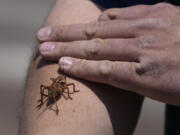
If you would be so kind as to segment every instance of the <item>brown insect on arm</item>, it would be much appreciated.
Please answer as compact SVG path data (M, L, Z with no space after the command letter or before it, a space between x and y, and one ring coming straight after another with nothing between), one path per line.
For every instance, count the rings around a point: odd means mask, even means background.
M73 92L76 93L74 92L78 92L80 91L75 89L75 84L73 83L68 83L70 84L66 84L66 86L71 86L72 84L73 88Z
M40 102L40 105L37 106L40 107L44 104L44 97L47 97L46 101L51 100L49 99L53 98L54 102L56 105L56 109L54 110L51 105L47 108L51 108L50 109L55 111L58 116L59 110L57 105L57 101L56 97L60 94L60 96L63 96L66 100L71 99L72 101L72 96L71 98L70 94L74 94L76 92L80 92L76 90L75 89L75 85L74 83L66 84L66 76L59 76L55 78L51 78L49 79L53 82L52 83L50 86L40 85L40 89L41 99L37 101ZM73 87L73 92L70 92L69 88L67 87L69 86L72 85ZM45 90L49 91L48 92L48 94L44 94ZM65 97L67 96L63 93L68 93L67 94L68 97Z

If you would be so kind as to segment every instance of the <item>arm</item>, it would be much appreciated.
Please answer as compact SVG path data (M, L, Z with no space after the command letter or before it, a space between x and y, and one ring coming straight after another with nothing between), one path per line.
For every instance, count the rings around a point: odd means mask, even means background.
M123 135L132 133L135 127L137 120L142 101L142 98L132 93L123 92L111 87L103 85L99 85L80 81L68 78L67 81L69 83L75 83L77 88L81 92L72 95L73 101L66 100L62 98L57 102L60 110L58 117L52 110L49 109L42 113L46 106L44 106L38 111L34 108L38 105L37 101L40 97L40 88L39 88L41 84L48 85L52 82L49 79L49 78L58 76L58 66L56 63L52 63L45 61L39 56L35 55L34 59L30 65L25 95L24 108L24 116L22 122L21 131L22 135L47 135L51 134L56 135L60 134L65 135L103 135L107 134L110 135L114 133L118 134L120 130ZM89 22L97 19L101 12L95 5L90 2L86 0L76 0L72 1L68 0L61 0L56 3L50 15L47 20L47 25L69 24L74 23L80 23Z

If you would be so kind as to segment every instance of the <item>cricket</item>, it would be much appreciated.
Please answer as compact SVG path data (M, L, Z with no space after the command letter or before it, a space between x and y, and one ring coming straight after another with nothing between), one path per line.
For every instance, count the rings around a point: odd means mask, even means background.
M51 78L49 79L53 82L52 83L50 86L40 85L40 92L41 98L37 101L41 103L38 106L39 108L49 100L52 99L55 105L56 105L56 109L53 111L57 112L56 113L57 116L59 112L59 109L57 103L58 98L57 97L63 96L67 101L68 99L72 100L72 96L71 98L70 94L73 94L80 91L75 89L75 84L73 83L69 83L68 85L66 78L66 76L62 75L61 75L55 78ZM73 92L70 92L69 87L69 86L73 86ZM53 110L54 109L50 108L51 109Z

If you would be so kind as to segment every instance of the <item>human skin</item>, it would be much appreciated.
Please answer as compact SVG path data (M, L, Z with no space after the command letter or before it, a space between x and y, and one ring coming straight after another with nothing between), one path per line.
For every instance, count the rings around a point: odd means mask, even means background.
M117 9L108 9L101 14L99 18L99 22L93 22L85 24L75 24L67 26L62 26L48 27L45 29L51 29L52 32L47 36L44 39L38 36L39 40L44 42L40 47L41 55L45 58L51 60L57 60L62 57L59 61L60 69L71 76L81 78L92 81L110 85L140 94L140 95L145 96L170 104L180 106L180 100L180 53L180 8L166 3L160 3L155 5L149 6L143 5ZM54 46L54 49L52 48L48 50L43 50L43 48L49 46ZM65 43L59 41L59 40L70 41ZM77 40L83 40L81 41L75 41Z
M45 61L36 51L29 69L25 94L24 109L21 127L20 131L22 135L51 135L49 134L58 135L109 135L118 134L128 135L132 134L136 125L141 107L143 97L134 93L126 92L116 88L105 85L96 84L78 80L73 78L67 78L67 83L74 83L77 90L81 91L70 96L74 99L72 100L65 100L62 96L57 102L59 109L59 116L53 111L49 109L45 110L47 107L45 103L38 111L36 107L39 103L36 101L40 99L40 85L42 84L47 86L51 84L50 78L54 78L59 76L58 67L59 69L58 63ZM56 26L57 25L66 25L74 23L86 23L97 20L101 12L94 4L89 1L85 0L59 0L55 5L47 20L46 25ZM72 90L71 86L69 90Z

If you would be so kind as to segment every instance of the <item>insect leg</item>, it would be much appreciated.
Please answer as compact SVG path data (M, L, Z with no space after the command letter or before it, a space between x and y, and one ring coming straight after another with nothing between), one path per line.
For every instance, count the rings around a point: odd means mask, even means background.
M69 95L74 93L70 93L69 88L65 86L65 87L57 90L62 91L63 88L63 92L61 93L63 97L67 100L69 98L70 99L72 100L72 97L69 97L71 96ZM68 98L63 94L63 93L67 93L68 94ZM68 91L67 92L65 91L67 88Z
M62 96L67 100L68 99L62 92Z
M40 105L44 104L43 103L43 99L44 95L43 97L45 87L46 86L42 85L40 87L40 92L41 96L40 100L37 101L41 102Z
M37 101L41 102L40 104L35 107L39 110L44 103L48 101L48 99L47 97L44 102L43 100L42 102L40 101L44 99L41 98L41 99ZM43 95L43 96L48 97L47 95ZM41 94L41 96L42 96L42 95Z
M48 87L42 85L40 86L41 92L40 94L44 96L49 96L46 94L44 94L44 90L48 90Z
M47 108L50 109L56 112L56 110L52 108L52 105Z
M63 93L72 94L74 94L74 92L71 93L70 91L64 91L68 88L64 87L63 90L64 90Z
M56 105L56 113L58 116L59 110L57 104L57 102L55 96L53 96L54 101Z
M48 87L44 85L40 85L40 89L48 89Z
M42 85L40 85L40 91L41 93L39 94L44 94L44 90L48 89L47 90L50 88L49 87Z
M41 96L40 100L37 101L41 102L41 106L43 104L44 96L48 97L47 96L49 95L44 94L44 90L47 89L48 91L48 87L47 87L43 85L41 85L40 88L40 92Z
M65 92L65 91L63 92L68 94L68 98L72 100L72 97L70 97L70 93L71 95L72 93L71 94L68 87L65 87L63 88L64 90L67 89L67 92Z
M73 87L73 92L78 92L80 91L75 89L75 84L74 83L70 83L65 85L68 86L72 85Z

